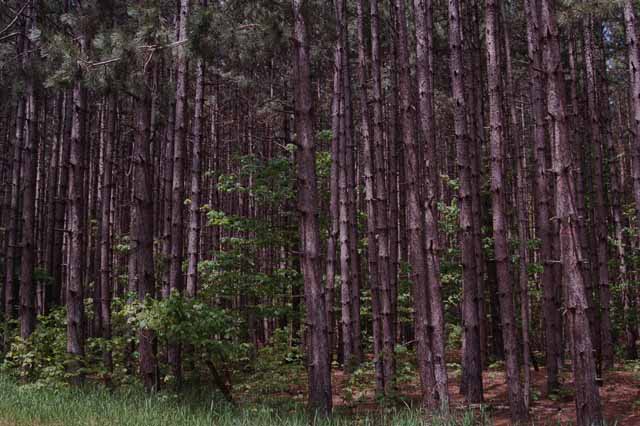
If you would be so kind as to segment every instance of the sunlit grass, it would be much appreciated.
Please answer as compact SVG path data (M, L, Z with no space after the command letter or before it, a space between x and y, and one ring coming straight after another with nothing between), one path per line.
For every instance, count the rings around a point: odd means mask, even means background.
M147 395L136 389L113 391L94 386L86 386L78 389L41 387L31 385L21 386L10 379L0 376L0 426L81 426L93 425L128 426L212 426L298 426L319 425L334 426L351 425L374 426L467 426L491 424L467 412L447 418L427 417L415 410L403 409L374 412L352 415L338 412L330 421L322 421L307 415L301 406L292 406L285 410L266 405L244 405L233 407L221 402L217 393L193 392L180 398L170 394Z

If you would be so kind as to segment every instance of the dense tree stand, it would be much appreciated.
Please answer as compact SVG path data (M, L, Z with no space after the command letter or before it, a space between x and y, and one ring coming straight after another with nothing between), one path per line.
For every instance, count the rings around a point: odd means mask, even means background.
M72 389L84 383L148 394L143 405L176 395L166 419L178 419L200 394L210 402L207 424L231 403L241 419L247 405L266 405L265 418L275 422L272 403L286 398L304 422L333 417L392 424L405 416L404 404L447 422L467 411L480 423L487 404L498 422L574 421L579 426L640 423L633 408L640 329L640 57L637 32L637 1L359 0L109 0L5 0L0 8L0 316L0 385L29 392L63 384ZM0 424L22 421L2 414L13 393L0 391ZM92 394L81 392L76 402L92 402Z

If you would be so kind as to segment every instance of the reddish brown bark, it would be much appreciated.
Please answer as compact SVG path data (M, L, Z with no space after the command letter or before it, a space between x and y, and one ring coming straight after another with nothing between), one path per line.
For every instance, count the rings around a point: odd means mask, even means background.
M448 0L450 67L454 105L454 122L456 145L456 158L460 183L459 195L460 217L460 241L462 252L463 286L463 294L462 321L464 337L462 366L463 370L462 382L464 386L462 390L468 402L476 403L483 401L482 370L480 351L479 317L478 308L478 278L476 272L475 248L473 228L472 188L470 175L471 165L470 153L472 142L468 134L467 123L467 111L464 92L460 11L458 0Z
M419 181L421 174L419 160L421 156L416 136L414 108L412 104L410 67L408 47L408 35L405 4L403 0L395 0L394 5L398 27L398 38L397 43L399 72L398 77L402 135L404 152L406 215L408 246L408 258L410 266L409 279L412 285L412 291L414 314L414 329L416 344L416 353L421 385L422 402L424 406L434 408L440 403L435 381L435 376L429 329L430 323L427 265L425 257L425 244L424 221Z
M585 73L587 101L591 142L593 170L593 210L595 246L597 264L595 268L597 273L597 287L599 296L600 314L600 343L603 368L608 369L613 367L613 352L612 327L610 313L611 296L609 286L609 271L607 209L603 173L603 135L600 117L600 107L598 103L599 91L594 60L593 21L591 17L587 17L583 32Z
M448 381L446 369L444 333L444 315L442 301L440 275L440 260L437 253L439 249L437 210L437 177L435 129L433 105L433 75L432 4L431 0L414 0L414 10L416 21L416 69L418 85L419 120L421 132L424 139L424 181L425 251L428 286L430 340L436 387L436 398L442 411L448 410Z
M112 296L111 227L111 215L113 188L112 174L113 170L113 150L115 137L116 115L116 96L113 92L109 92L106 97L102 134L101 156L103 164L101 182L101 202L99 240L100 238L100 260L99 264L100 282L100 291L102 338L111 339L111 304ZM106 370L112 370L112 352L105 348L103 356Z
M85 148L88 143L85 130L86 122L86 89L83 87L81 69L77 67L73 88L69 166L68 212L67 221L69 232L69 246L67 266L67 279L65 296L67 309L67 351L74 361L69 364L73 383L79 383L82 379L82 375L77 373L80 366L80 360L84 355L85 332L84 327L84 282L86 266L85 245L85 209L84 188L85 184L84 175L86 164ZM80 48L85 52L88 41L85 35L79 35Z
M512 421L519 422L527 417L520 380L520 368L513 296L513 285L509 269L510 262L506 227L504 181L504 132L502 99L503 95L500 83L500 67L498 29L498 8L495 0L486 0L486 35L490 114L491 191L493 236L502 326L502 330L505 352L509 401Z
M169 275L169 290L173 292L182 293L184 286L184 278L182 272L182 266L184 246L184 233L183 224L184 210L184 167L186 147L187 75L188 64L186 47L183 43L177 48L176 67L176 85L175 130L173 141L173 169L171 199L171 221ZM171 342L168 352L168 356L172 371L177 383L180 384L182 377L182 351L179 344ZM190 0L180 0L180 14L177 31L177 40L186 40L188 21L190 14Z
M313 129L313 110L311 86L308 33L305 15L305 0L293 0L294 29L293 33L295 117L298 149L296 153L296 165L298 185L298 209L300 213L300 224L301 264L305 283L304 288L309 340L308 348L309 406L310 410L323 416L329 416L332 410L331 371L328 354L328 340L324 290L321 278L320 261L320 239L318 217L317 179L315 169L315 149Z
M533 134L534 171L534 190L536 233L541 242L539 254L543 268L541 275L543 291L543 307L545 331L545 354L547 374L547 388L549 392L559 386L558 369L561 348L560 333L559 308L556 304L555 294L556 290L551 262L552 258L552 243L553 239L552 230L549 222L550 214L550 203L548 193L550 181L547 176L545 128L544 85L542 70L539 27L539 0L525 0L525 10L527 21L527 41L529 60L529 90L534 121Z
M586 313L587 300L580 263L584 261L583 254L579 244L577 220L575 206L575 183L571 166L572 162L566 115L563 68L560 56L559 36L555 17L550 0L541 0L541 31L544 49L543 57L547 81L547 109L550 117L554 143L552 154L553 171L556 179L556 216L559 223L560 249L566 298L565 310L572 341L572 363L576 393L577 422L578 426L598 425L602 423L602 415L599 394L595 379L595 362L590 334L584 330L589 330L589 324Z

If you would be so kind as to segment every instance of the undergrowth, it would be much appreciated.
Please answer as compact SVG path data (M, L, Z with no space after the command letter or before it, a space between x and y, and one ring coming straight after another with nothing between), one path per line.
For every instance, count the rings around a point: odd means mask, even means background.
M263 404L242 405L237 408L223 403L216 393L188 392L181 395L162 393L148 396L135 388L110 391L102 387L88 385L78 388L20 385L13 379L0 376L0 426L50 426L54 425L77 426L95 425L126 426L212 426L305 426L309 425L328 426L356 425L369 426L423 426L470 426L491 424L483 414L475 415L468 411L444 418L436 417L427 417L418 411L407 409L398 409L352 414L337 412L331 420L320 420L308 415L301 404L282 409Z

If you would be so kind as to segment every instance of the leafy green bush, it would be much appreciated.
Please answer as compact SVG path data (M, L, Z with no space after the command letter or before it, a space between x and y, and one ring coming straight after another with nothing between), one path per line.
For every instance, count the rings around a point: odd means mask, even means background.
M70 360L66 350L66 325L65 310L60 308L52 311L49 315L38 317L39 322L33 334L27 339L23 339L18 336L13 337L1 367L3 372L19 378L23 381L31 381L50 384L60 384L65 382L66 375L65 367Z

